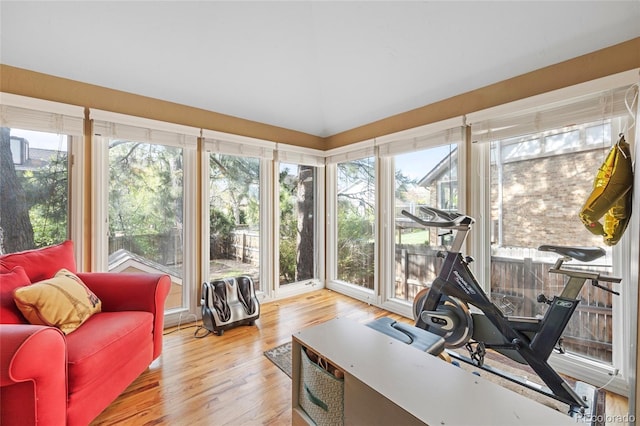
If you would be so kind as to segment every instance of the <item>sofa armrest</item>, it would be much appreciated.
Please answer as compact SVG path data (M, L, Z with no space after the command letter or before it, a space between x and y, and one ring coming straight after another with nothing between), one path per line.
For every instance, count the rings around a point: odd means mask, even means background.
M66 424L67 392L67 372L66 341L63 333L58 328L23 324L0 324L0 392L1 398L0 423L4 425L33 419L34 423L45 425L57 425Z
M163 274L113 273L101 272L87 272L76 274L100 299L102 303L102 311L108 312L121 311L142 311L151 312L154 316L154 353L153 360L160 355L162 348L162 334L164 326L164 312L165 302L170 290L171 284L170 276Z

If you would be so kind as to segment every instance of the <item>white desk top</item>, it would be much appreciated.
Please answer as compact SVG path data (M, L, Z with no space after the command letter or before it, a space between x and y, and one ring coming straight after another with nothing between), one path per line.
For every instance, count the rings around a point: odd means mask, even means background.
M292 336L295 340L321 354L331 362L379 393L428 425L508 425L576 425L576 420L571 417L464 370L349 319L338 318L300 331Z

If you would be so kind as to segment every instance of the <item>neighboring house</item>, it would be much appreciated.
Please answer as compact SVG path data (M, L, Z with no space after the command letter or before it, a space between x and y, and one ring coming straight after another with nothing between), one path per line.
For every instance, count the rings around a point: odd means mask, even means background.
M592 190L594 178L609 148L600 144L595 144L585 137L562 140L554 139L552 145L544 139L554 137L541 134L497 142L492 148L491 159L491 243L494 248L503 247L522 249L535 249L542 244L569 245L602 245L602 239L587 232L578 216L581 207ZM443 210L458 210L457 153L456 148L419 181L418 185L431 190L430 205ZM590 125L583 125L574 131L583 134ZM546 217L553 217L553 222L541 219L544 210Z
M10 143L13 160L16 170L20 171L35 170L39 169L46 165L54 158L61 154L61 152L57 150L35 148L29 147L29 141L25 138L14 136L10 136Z
M426 188L430 193L431 198L429 205L442 210L453 211L458 211L458 179L457 174L458 152L457 147L451 150L450 153L446 156L417 183L418 186Z
M418 181L417 186L425 188L430 195L428 205L446 211L458 211L458 179L457 174L458 150L456 146L437 164L422 178ZM429 237L430 244L435 246L443 244L448 244L452 234L447 234L439 237L438 232L429 232Z
M172 284L170 292L166 302L166 309L182 306L182 278L176 272L170 268L135 254L125 249L120 249L108 256L108 272L115 272L138 273L152 273L150 274L164 273L170 276Z

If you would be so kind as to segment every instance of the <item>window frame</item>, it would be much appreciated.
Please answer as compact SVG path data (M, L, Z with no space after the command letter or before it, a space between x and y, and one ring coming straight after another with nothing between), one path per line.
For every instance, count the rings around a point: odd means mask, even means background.
M326 208L327 260L326 270L327 268L326 288L336 291L362 301L376 305L380 304L379 277L379 255L378 250L379 226L380 222L378 204L379 197L380 163L374 144L375 140L367 140L344 147L334 149L326 152ZM336 248L338 244L338 225L337 221L338 213L337 196L338 192L337 183L337 164L339 163L373 157L375 162L376 181L374 187L376 191L374 213L375 220L374 227L374 290L367 289L338 279L338 261Z
M451 145L457 145L457 164L456 168L458 189L458 207L459 211L465 211L466 201L466 169L464 165L467 157L467 150L465 140L466 131L463 117L455 117L448 120L397 133L384 136L376 139L380 167L379 190L380 231L378 255L380 260L375 262L379 267L378 275L387 284L379 289L380 306L391 311L413 319L413 303L395 297L394 283L395 279L395 155L414 152Z
M164 311L165 326L180 324L186 318L197 316L196 292L197 288L191 284L196 282L195 257L195 248L184 242L197 240L196 202L197 198L196 156L197 138L201 129L101 110L93 109L89 112L92 138L92 197L91 202L93 213L93 238L91 242L93 250L92 271L108 271L108 216L109 196L108 192L109 168L108 141L115 136L132 141L182 148L183 168L183 253L182 306Z
M638 291L635 285L625 285L625 297L613 296L620 298L614 303L613 314L613 343L612 366L577 355L568 353L563 355L553 354L548 361L558 371L599 386L606 385L608 389L620 394L628 396L635 392L635 346L637 327ZM491 156L489 138L482 132L477 132L478 137L472 137L471 160L469 164L471 174L479 177L472 185L470 193L470 214L478 219L474 231L475 237L471 240L475 261L471 266L480 283L490 283L491 250L489 249L491 232L490 213L490 174ZM637 83L637 70L634 70L510 103L467 115L467 122L471 124L471 133L474 134L474 123L484 123L478 126L483 131L489 127L492 120L500 123L501 117L505 117L532 114L551 110L561 104L570 104L573 99L577 106L580 101L589 98L594 94ZM637 215L632 215L628 229L619 243L613 247L613 274L621 277L624 283L634 283L634 273L631 267L631 253L638 251L638 241L630 235L638 235L639 220ZM585 110L582 123L586 125L594 123ZM587 145L573 149L561 150L565 152L591 148ZM604 118L609 118L610 110L601 109L601 113ZM631 134L632 144L637 152L637 142ZM612 139L616 139L616 129L612 128ZM542 157L549 155L543 152L533 157ZM555 133L540 131L536 133L553 134ZM634 348L634 352L630 354L628 348ZM540 140L541 148L546 141ZM557 129L564 126L558 125Z
M3 92L0 92L0 105L2 121L2 126L42 132L54 133L67 135L68 139L67 147L68 163L68 197L69 201L68 212L68 238L74 242L74 254L79 271L84 270L85 260L84 254L85 232L84 220L85 210L84 196L85 192L84 171L86 167L85 156L85 146L84 123L85 113L83 107Z
M325 161L323 152L316 149L296 147L284 144L277 144L276 157L275 155L273 180L274 186L274 201L273 220L274 226L273 253L279 253L280 239L279 231L280 227L279 186L279 171L281 163L311 166L314 167L314 272L314 278L280 285L279 278L279 258L274 260L273 278L274 286L273 298L279 298L286 297L308 291L316 290L324 286L325 278L325 256L324 252L325 244L324 208L325 204Z

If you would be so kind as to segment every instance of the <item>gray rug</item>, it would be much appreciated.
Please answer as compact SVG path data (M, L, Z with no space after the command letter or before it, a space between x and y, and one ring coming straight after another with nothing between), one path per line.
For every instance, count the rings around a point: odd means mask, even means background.
M292 376L292 370L291 341L271 349L264 352L264 355L286 374L291 378Z

